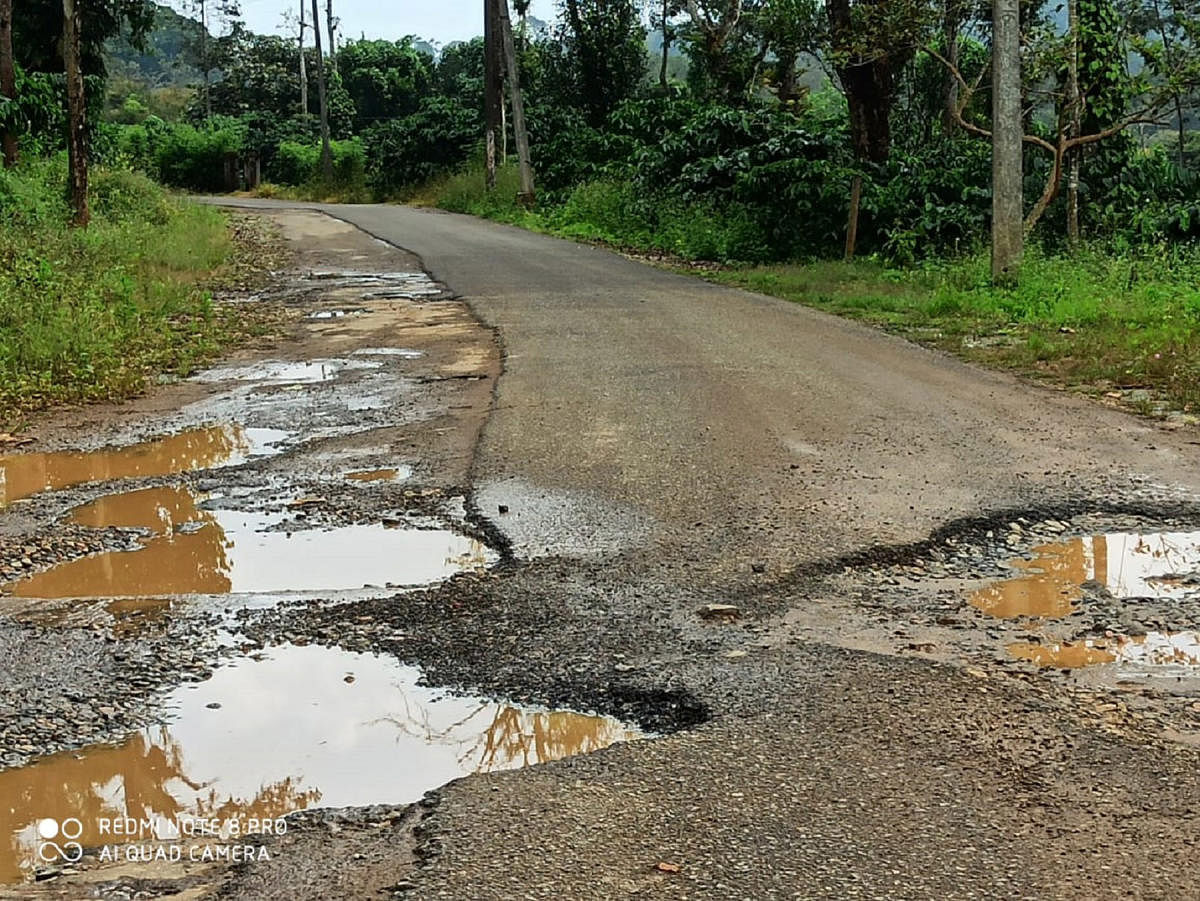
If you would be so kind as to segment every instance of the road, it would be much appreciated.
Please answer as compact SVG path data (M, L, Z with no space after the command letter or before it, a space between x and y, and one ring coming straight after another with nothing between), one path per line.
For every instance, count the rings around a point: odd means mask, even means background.
M524 772L473 777L442 790L418 829L413 898L1160 897L1199 896L1200 748L1161 735L1106 725L1091 702L1039 678L1020 680L924 657L859 650L835 615L836 590L815 577L850 562L884 561L956 524L1129 508L1189 511L1200 485L1195 431L1166 429L1071 395L978 369L864 327L784 302L676 275L593 248L455 215L390 206L328 206L321 209L418 255L503 341L504 368L470 476L478 509L510 540L520 570L479 599L514 635L491 633L481 654L511 680L655 685L684 693L709 710L706 723ZM698 605L732 599L746 618L727 630L697 621ZM786 630L793 614L819 623L826 608L830 640ZM270 894L251 872L244 896Z

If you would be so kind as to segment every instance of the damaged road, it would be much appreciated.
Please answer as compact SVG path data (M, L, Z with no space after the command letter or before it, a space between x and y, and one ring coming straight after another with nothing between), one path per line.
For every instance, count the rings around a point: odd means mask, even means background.
M1138 420L792 305L660 272L601 250L456 216L394 207L324 207L321 212L246 201L276 219L303 253L275 300L292 311L291 343L252 350L197 378L119 410L96 407L47 423L31 451L77 449L80 430L96 434L86 450L217 427L243 431L193 439L221 446L167 472L112 470L120 480L57 485L10 504L11 597L0 600L0 700L47 703L80 691L84 671L105 674L81 705L114 713L94 726L23 709L5 720L2 779L59 747L153 741L135 730L181 709L175 735L156 746L203 767L205 750L185 736L202 714L220 716L233 697L260 699L260 718L335 684L403 686L427 746L452 734L429 710L462 703L483 721L484 748L511 748L504 763L464 766L378 804L326 779L328 795L259 761L259 779L278 788L268 818L302 807L284 834L254 837L255 853L231 862L107 864L94 856L9 891L73 897L141 893L229 897L1185 897L1199 892L1200 714L1186 638L1173 638L1165 670L1144 649L1153 635L1196 631L1197 433ZM165 601L133 616L102 586L90 602L78 586L101 584L87 561L151 555L219 535L219 565L152 564L194 580L156 586ZM442 534L445 566L407 578L364 569L404 555L392 544L339 564L365 538L350 532L311 572L321 536L343 531ZM1064 674L1021 647L1100 642L1115 659ZM996 598L1031 596L1030 576L1048 604L1011 611ZM314 544L293 558L270 537L309 534ZM347 723L397 719L364 701ZM391 768L434 771L398 751ZM99 503L124 488L160 493ZM281 579L253 557L286 561Z

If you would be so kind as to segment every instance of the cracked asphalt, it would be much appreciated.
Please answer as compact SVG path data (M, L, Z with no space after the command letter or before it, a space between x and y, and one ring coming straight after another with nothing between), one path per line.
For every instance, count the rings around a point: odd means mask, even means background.
M470 473L477 510L511 542L517 569L457 591L479 606L468 635L489 667L511 670L500 687L556 678L614 685L630 675L686 693L712 714L703 725L528 770L469 777L431 795L418 822L396 825L396 852L415 861L393 892L416 898L1199 897L1200 746L1194 736L1129 725L1101 698L1065 696L1051 683L924 659L833 646L840 612L810 577L847 560L894 562L896 546L918 545L950 522L1119 503L1193 512L1200 482L1195 431L1166 428L957 360L795 305L674 275L601 250L451 214L390 206L317 207L420 256L430 273L462 298L503 343L504 367ZM334 867L304 863L269 883L247 868L225 894L244 897L346 897L369 880L346 879L346 861ZM743 620L727 626L698 622L696 607L723 599L743 606ZM486 677L442 661L446 681L488 685ZM784 634L788 611L806 616L805 638ZM241 206L275 209L281 204L238 200Z

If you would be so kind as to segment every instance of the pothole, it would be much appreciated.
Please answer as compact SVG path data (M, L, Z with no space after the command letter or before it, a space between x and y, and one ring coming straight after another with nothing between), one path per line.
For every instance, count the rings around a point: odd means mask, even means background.
M424 356L424 352L413 349L394 347L369 347L358 349L352 352L351 356L396 356L405 359L417 359Z
M1031 661L1040 667L1072 669L1101 664L1113 663L1130 671L1167 669L1179 670L1180 674L1194 675L1200 664L1200 632L1190 631L1172 633L1154 632L1133 636L1118 636L1111 639L1087 639L1073 642L1043 643L1026 642L1010 644L1007 649L1014 657Z
M368 483L384 481L398 481L408 479L412 474L411 468L406 467L378 469L358 471L346 473L345 478L351 481L359 483Z
M196 381L212 383L230 381L277 382L286 383L315 383L333 380L343 371L380 368L381 363L357 360L320 359L307 361L271 361L240 366L217 367L203 371L193 377Z
M1200 531L1148 533L1113 533L1041 545L1034 548L1032 559L1015 559L1009 563L1024 575L988 586L972 595L971 604L984 612L997 617L1062 617L1074 612L1086 586L1107 592L1116 598L1174 599L1200 594Z
M596 750L642 736L638 730L610 717L511 706L486 698L453 696L419 684L421 671L390 658L315 646L284 645L220 668L210 680L177 688L167 700L175 715L171 723L134 732L119 744L94 746L41 758L26 766L0 772L0 836L0 882L16 883L32 877L42 840L38 825L48 817L69 828L79 846L120 857L122 844L166 840L166 845L196 842L197 823L216 828L198 842L209 847L242 843L240 835L278 829L277 819L297 810L416 802L429 790L468 774L518 768Z
M486 568L496 557L482 543L452 531L393 528L380 524L345 526L321 530L284 531L278 528L288 519L289 513L263 513L203 507L204 498L179 485L143 489L105 496L76 509L71 517L74 522L96 528L117 527L144 531L135 549L111 551L67 561L7 586L13 595L24 598L118 598L328 591L420 585L440 581L462 570Z
M1028 557L1008 561L1019 574L987 586L971 595L969 603L984 613L1001 619L1036 618L1051 621L1074 617L1092 620L1092 634L1064 640L1048 634L1038 640L1008 643L1008 654L1042 668L1076 669L1104 665L1114 666L1122 677L1153 676L1195 677L1200 671L1200 632L1193 631L1195 606L1200 599L1200 531L1119 531L1037 544Z
M217 467L239 465L254 458L280 453L294 433L277 429L245 428L239 425L218 425L192 429L130 445L87 451L72 450L17 454L0 457L0 508L19 500L47 491L55 491L83 484L129 478L158 477Z

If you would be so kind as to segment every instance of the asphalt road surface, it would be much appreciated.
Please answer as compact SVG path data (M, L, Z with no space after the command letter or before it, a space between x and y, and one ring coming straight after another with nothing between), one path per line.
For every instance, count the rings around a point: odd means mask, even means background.
M522 772L476 777L448 786L421 824L414 898L1200 897L1200 748L1158 736L1108 729L1020 683L928 660L850 650L814 641L771 641L783 613L816 604L800 576L922 540L957 520L1130 502L1188 507L1200 486L1196 432L1163 428L1072 395L993 373L803 307L669 273L604 251L461 216L390 206L328 206L319 208L417 254L502 340L505 367L473 465L474 499L531 569L513 591L555 593L556 616L527 635L533 668L567 667L573 654L594 668L617 632L633 636L622 660L685 687L707 706L713 718L695 728ZM703 654L703 642L672 648L672 628L694 631L697 598L739 597L761 581L777 605L754 622L759 640L746 654ZM597 637L554 643L573 619L591 623Z

